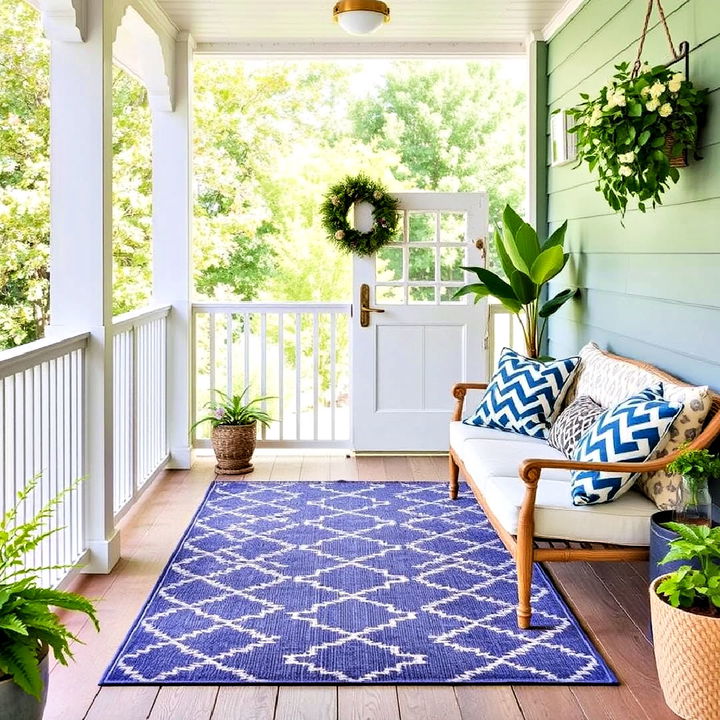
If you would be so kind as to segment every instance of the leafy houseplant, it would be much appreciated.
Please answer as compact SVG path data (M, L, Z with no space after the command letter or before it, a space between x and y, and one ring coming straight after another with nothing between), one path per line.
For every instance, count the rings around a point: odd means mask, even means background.
M595 98L581 92L582 103L567 111L576 123L569 131L576 134L578 163L587 162L590 171L597 174L596 190L601 192L612 209L624 215L631 196L638 199L638 208L645 213L648 203L659 204L663 193L679 179L678 160L696 149L699 120L705 106L707 91L696 89L684 75L663 65L652 67L646 65L637 77L632 76L629 63L625 62L615 66L617 72Z
M712 502L709 490L708 483L711 479L720 478L720 458L705 449L699 450L686 450L667 466L668 472L682 475L683 481L679 489L678 500L675 513L676 519L681 522L710 525Z
M528 357L538 358L548 318L577 292L572 289L563 290L543 303L541 299L546 284L563 270L569 257L563 250L567 222L563 223L545 242L541 243L534 228L526 222L508 205L504 210L502 228L496 229L494 239L500 264L508 282L493 272L483 267L468 267L462 268L476 274L480 282L467 285L458 290L455 297L471 294L475 295L475 302L489 296L496 298L509 310L518 316L523 331Z
M32 519L20 522L21 510L36 488L40 479L34 478L18 493L16 503L0 519L0 674L7 677L0 677L0 708L13 707L13 718L42 716L46 684L42 681L47 669L46 655L49 647L60 664L66 665L72 656L69 643L76 638L50 608L55 607L86 613L97 630L99 626L93 603L78 594L41 587L39 577L40 572L60 567L26 567L26 557L47 538L58 532L60 528L47 530L46 525L64 496L73 490L74 486L47 502Z
M272 420L268 413L256 405L273 398L269 397L260 397L244 402L250 387L246 387L240 395L229 396L219 390L214 390L213 394L221 399L211 401L204 406L211 412L192 425L191 430L203 423L210 422L212 429L212 444L217 458L216 473L220 475L248 474L254 470L251 460L256 446L257 423L268 427Z
M716 720L720 699L720 675L717 671L717 650L720 645L720 528L668 522L668 528L679 534L663 562L684 561L697 561L700 570L684 565L673 572L656 579L650 587L650 599L653 635L658 674L666 702L674 712L684 718L699 720Z

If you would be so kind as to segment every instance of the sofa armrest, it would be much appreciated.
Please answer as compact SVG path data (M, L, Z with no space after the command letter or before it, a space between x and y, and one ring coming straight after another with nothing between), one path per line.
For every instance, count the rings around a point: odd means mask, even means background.
M475 383L461 382L454 385L452 389L452 394L456 401L452 417L452 421L458 421L462 418L464 402L467 391L475 389L480 390L484 390L488 387L488 383Z

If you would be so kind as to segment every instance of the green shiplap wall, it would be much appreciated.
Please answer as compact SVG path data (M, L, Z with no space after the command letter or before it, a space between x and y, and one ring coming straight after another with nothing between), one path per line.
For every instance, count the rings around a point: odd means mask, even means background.
M551 230L568 218L568 249L573 254L563 275L554 281L551 293L570 285L579 287L582 294L553 317L549 331L549 351L554 357L574 353L589 339L612 351L652 363L691 382L708 384L720 391L720 0L663 0L675 44L688 39L692 49L690 64L691 79L698 85L710 88L710 110L701 141L702 160L681 171L681 181L665 195L664 204L644 215L632 208L623 222L608 207L585 168L574 169L574 164L548 168L548 220ZM580 92L594 93L612 76L614 65L624 60L633 61L647 4L645 0L589 0L548 45L548 112L577 104ZM670 53L664 33L654 13L644 55L651 64L669 61Z

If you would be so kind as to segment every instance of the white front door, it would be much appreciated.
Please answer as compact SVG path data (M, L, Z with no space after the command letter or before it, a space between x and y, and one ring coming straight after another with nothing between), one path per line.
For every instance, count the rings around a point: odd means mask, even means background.
M370 258L354 257L354 277L352 367L353 444L355 451L447 451L448 422L453 404L451 385L462 380L482 380L487 376L485 347L486 303L473 304L473 297L452 298L458 288L475 278L459 268L483 264L485 255L475 244L487 235L487 197L485 193L397 193L402 214L402 232L395 241ZM355 226L362 231L372 208L357 207ZM362 313L362 305L382 311Z

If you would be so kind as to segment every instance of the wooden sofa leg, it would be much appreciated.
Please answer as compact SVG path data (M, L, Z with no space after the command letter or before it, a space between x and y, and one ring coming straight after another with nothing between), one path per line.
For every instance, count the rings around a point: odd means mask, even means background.
M449 457L449 495L450 499L455 500L457 499L459 490L459 467L455 462L451 452L448 457Z
M516 562L518 585L518 600L517 613L518 627L521 629L529 629L531 621L531 589L533 570L533 549L531 540L530 547L523 547L518 543Z

